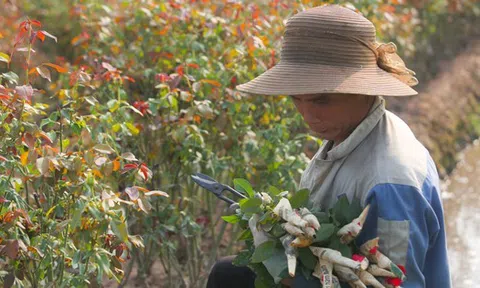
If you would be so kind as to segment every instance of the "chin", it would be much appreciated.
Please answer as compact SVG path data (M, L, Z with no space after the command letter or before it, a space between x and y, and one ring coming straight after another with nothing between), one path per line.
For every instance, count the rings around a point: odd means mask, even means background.
M331 140L335 139L336 134L332 133L330 133L327 131L323 131L319 132L312 129L311 131L314 136L323 140Z

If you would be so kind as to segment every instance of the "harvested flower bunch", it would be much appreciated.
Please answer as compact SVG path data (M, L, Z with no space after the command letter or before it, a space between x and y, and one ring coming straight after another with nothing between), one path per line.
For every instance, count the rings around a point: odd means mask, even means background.
M240 252L234 261L235 266L248 266L257 274L256 287L278 287L281 279L295 276L300 273L307 279L318 278L319 287L329 288L340 287L340 282L348 283L352 287L364 287L371 286L376 288L391 287L399 287L405 278L404 271L380 251L378 247L379 238L371 239L358 248L353 241L361 231L368 214L369 206L362 209L359 201L350 201L345 197L340 197L334 207L328 211L321 211L308 205L309 190L301 190L292 195L272 187L269 192L255 193L249 183L244 180L237 182L236 188L250 196L239 201L234 215L221 217L226 221L240 226L245 229L238 239L246 241L247 249Z

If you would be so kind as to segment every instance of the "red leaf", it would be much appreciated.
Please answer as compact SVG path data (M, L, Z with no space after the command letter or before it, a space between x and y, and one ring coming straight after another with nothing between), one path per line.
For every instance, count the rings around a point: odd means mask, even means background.
M184 69L183 65L179 65L178 67L177 65L176 72L181 76L185 75L184 74Z
M10 201L4 198L5 197L0 197L0 204L6 203L10 202Z
M0 161L8 161L8 159L0 155Z
M15 92L22 98L30 102L33 94L33 88L29 85L22 85L24 86L19 86L15 87Z
M36 20L30 20L30 24L33 26L36 26L41 27L42 25L40 21Z
M16 35L14 42L14 47L15 47L22 42L25 38L26 31L22 30Z
M143 173L145 181L148 180L149 169L148 168L145 163L142 163L140 166L140 171Z
M19 28L20 30L24 30L27 24L27 21L24 21L19 24Z
M136 164L125 164L123 169L122 172L123 173L127 172L128 171L133 169L137 169L138 167L138 165Z
M165 73L159 73L155 75L155 79L158 81L163 82L161 83L171 80L171 77Z
M210 222L209 218L206 216L200 216L196 218L196 223L204 227L207 226Z
M22 140L26 143L29 148L34 148L35 141L36 139L29 133L25 133L23 137L22 136Z
M6 256L7 256L12 259L16 259L18 254L19 248L19 244L18 240L8 240L4 241L6 242L5 246L2 250L2 252L6 254Z
M132 77L128 76L124 76L122 77L132 83L135 83L135 81Z

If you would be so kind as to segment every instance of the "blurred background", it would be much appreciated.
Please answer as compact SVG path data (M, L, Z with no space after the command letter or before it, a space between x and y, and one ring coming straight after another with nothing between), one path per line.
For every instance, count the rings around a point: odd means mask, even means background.
M417 72L419 96L406 99L386 99L389 108L407 122L435 159L442 181L450 258L454 287L475 287L474 274L480 270L480 209L480 148L477 139L480 135L480 4L474 0L448 0L256 1L158 0L126 1L1 0L0 23L0 98L2 105L0 133L0 244L9 249L7 255L0 255L0 282L17 287L44 286L52 282L70 287L204 287L209 270L218 257L232 254L240 249L239 232L219 217L226 214L225 205L193 183L188 175L200 171L226 184L232 184L234 178L247 178L259 192L272 185L285 190L295 190L302 171L322 140L310 135L288 97L254 97L237 94L234 87L259 75L278 61L285 20L296 12L325 3L338 3L359 11L375 24L379 41L395 43L408 67ZM28 104L17 103L19 94ZM23 220L20 226L9 218Z

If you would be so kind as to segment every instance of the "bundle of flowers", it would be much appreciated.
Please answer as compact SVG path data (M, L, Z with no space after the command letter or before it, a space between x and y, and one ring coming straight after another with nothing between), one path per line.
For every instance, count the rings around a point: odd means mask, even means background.
M359 201L354 200L350 203L346 196L340 197L332 209L325 212L308 205L309 190L302 189L291 196L287 191L281 192L272 186L268 192L255 193L248 181L237 181L236 189L242 190L249 196L231 207L235 214L221 217L226 221L241 226L244 230L238 239L246 241L247 249L240 252L234 261L234 265L248 266L257 274L256 287L276 287L282 278L294 277L299 273L309 280L313 277L318 278L319 287L329 288L340 287L340 282L346 282L352 287L399 287L405 278L404 268L395 264L378 249L379 238L372 239L357 247L354 240L361 231L369 210L369 205L362 209Z

